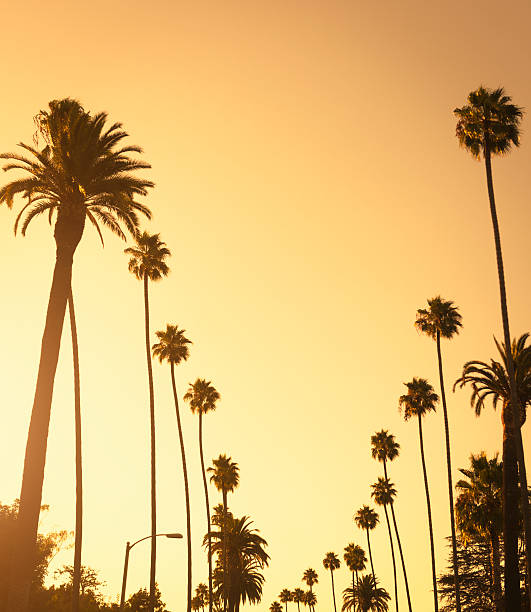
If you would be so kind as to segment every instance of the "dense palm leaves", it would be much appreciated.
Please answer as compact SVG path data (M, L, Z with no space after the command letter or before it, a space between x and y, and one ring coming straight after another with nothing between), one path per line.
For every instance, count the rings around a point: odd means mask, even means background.
M348 568L352 573L352 588L354 593L358 579L358 573L364 570L366 566L367 560L364 550L358 545L351 543L344 550L344 559Z
M287 606L288 602L294 601L293 600L293 596L292 592L288 589L283 589L279 595L280 602L285 604L286 612L287 612L288 607Z
M323 560L323 564L324 568L330 570L331 573L332 589L334 607L334 611L336 608L334 580L333 572L340 567L340 561L336 554L332 552L328 552Z
M90 115L76 100L67 99L50 102L49 109L38 114L38 132L45 140L45 146L41 149L20 143L21 153L8 153L0 156L8 161L4 170L20 170L25 174L0 188L0 201L11 207L18 195L26 201L14 225L24 235L31 221L45 212L50 222L55 218L54 235L56 246L56 259L42 342L37 380L25 456L18 525L19 531L18 546L13 559L9 605L14 612L24 611L27 606L31 576L31 561L34 553L42 491L52 396L66 305L71 286L73 256L83 233L86 217L93 223L102 238L99 223L124 239L126 231L135 235L138 229L138 212L150 218L149 208L135 201L137 195L145 195L153 183L134 176L137 170L148 168L148 164L132 159L128 154L142 152L138 146L119 146L127 135L118 123L106 128L107 114Z
M408 390L406 394L399 397L399 408L403 409L405 421L416 416L418 421L420 449L427 505L428 521L431 554L432 568L432 577L434 596L434 610L437 612L438 608L437 587L435 560L435 556L430 498L424 450L422 427L422 417L428 413L434 411L439 398L431 386L426 379L418 378L413 378L412 382L405 383Z
M377 582L371 574L363 575L355 588L348 588L344 590L342 611L363 612L387 612L389 608L388 603L390 597L386 590L377 586Z
M317 598L314 592L310 589L310 591L306 592L303 600L304 604L308 606L310 610L314 610L317 603Z
M314 569L310 568L309 568L304 572L302 580L309 586L311 592L313 592L313 585L317 583L318 583L318 575Z
M373 579L376 580L375 575L370 542L369 531L373 530L377 525L379 521L378 514L373 509L366 505L365 505L354 515L354 520L358 528L366 530L369 555Z
M304 599L304 591L300 588L295 588L292 593L293 602L297 603L298 611L299 612L300 612L300 603L303 603Z
M271 604L270 609L269 607L270 612L282 612L282 606L278 601L277 603L276 601Z

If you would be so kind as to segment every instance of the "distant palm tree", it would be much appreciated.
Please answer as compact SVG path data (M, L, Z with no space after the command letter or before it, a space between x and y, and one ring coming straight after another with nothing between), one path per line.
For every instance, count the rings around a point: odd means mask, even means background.
M371 494L374 500L378 505L383 506L387 524L390 543L393 570L394 586L396 611L398 612L399 607L398 600L398 594L396 572L396 565L392 535L387 509L387 505L392 504L396 491L392 483L386 478L379 477L377 483L371 485L372 489L372 493Z
M270 612L282 612L283 609L281 604L278 602L276 601L271 604L270 609L269 607Z
M192 342L184 336L185 330L181 330L175 325L167 324L166 331L157 331L156 336L160 341L152 346L153 357L158 357L160 363L167 361L170 365L170 374L175 406L181 453L182 466L184 479L185 501L187 528L187 610L190 612L192 596L192 558L191 535L191 520L188 476L184 443L175 378L175 365L187 360L189 355L189 345Z
M203 607L201 598L197 596L195 596L191 601L191 609L195 611L198 611Z
M304 596L304 604L308 606L310 610L315 610L315 606L317 602L317 599L315 594L310 588L310 591L306 592Z
M22 153L5 153L0 158L9 160L3 170L19 169L25 174L0 188L0 200L10 208L18 195L27 201L16 219L15 232L20 228L23 236L33 218L46 213L51 223L55 214L54 236L56 244L56 258L42 342L36 387L26 447L18 523L18 544L13 556L8 605L13 612L25 612L29 595L42 494L53 387L67 302L71 287L73 257L83 234L86 218L93 224L102 238L98 222L125 239L121 224L134 236L138 228L138 212L150 218L150 209L134 200L137 195L145 195L153 183L139 178L134 174L137 170L149 168L149 164L131 159L128 154L141 152L140 148L132 145L119 147L126 134L119 123L106 127L107 114L90 115L77 100L67 99L50 101L48 110L37 114L38 135L43 137L46 145L41 149L21 143Z
M518 486L517 443L513 425L512 412L512 399L506 347L495 341L500 357L500 362L491 358L490 363L479 361L470 361L464 364L462 375L453 386L461 388L468 384L472 387L471 402L478 417L485 406L486 401L491 400L495 409L500 402L502 405L503 441L503 481L502 494L505 579L505 606L507 610L514 609L513 603L520 601L520 579L518 563L518 546L520 513L518 506ZM530 334L524 334L512 343L510 352L514 364L519 408L517 412L519 423L518 430L525 421L527 407L531 405L531 346L526 346ZM513 592L517 584L519 593Z
M302 580L309 586L310 590L310 592L313 592L313 585L317 583L318 583L318 575L314 569L310 568L304 572Z
M223 504L223 532L225 529L225 525L227 521L227 512L228 508L227 501L228 493L233 492L239 483L239 469L238 464L232 461L231 457L227 457L220 454L218 458L213 460L214 467L210 467L206 470L211 474L210 480L222 494ZM228 597L228 593L230 586L228 582L226 545L224 546L223 557L223 571L224 575L223 588L224 610L227 611Z
M458 562L457 557L457 547L455 531L452 474L449 425L445 391L440 337L450 339L455 335L459 333L459 329L462 325L461 320L462 318L452 301L443 300L440 295L428 300L428 308L417 310L415 325L417 329L436 341L439 373L445 432L448 487L450 516L454 575L456 612L461 612Z
M209 612L212 612L213 600L212 577L212 556L210 532L211 532L210 515L210 511L208 495L208 488L204 463L203 445L202 438L202 418L204 414L215 410L217 401L221 398L216 389L212 386L210 381L198 378L194 383L189 385L189 388L183 399L190 403L190 407L193 413L199 413L199 447L206 505L208 544L209 582Z
M395 437L386 430L382 430L371 437L372 457L383 463L384 477L388 481L387 465L387 461L392 461L398 456L400 445L395 441ZM394 509L394 503L391 497L390 506L394 528L399 550L405 583L409 612L412 612L411 602L405 562Z
M283 589L280 594L279 596L280 602L285 604L285 608L287 612L288 606L287 608L287 603L293 601L293 596L292 592L288 589Z
M344 550L344 559L347 566L352 573L352 585L353 593L355 593L356 585L358 582L358 573L364 570L366 566L367 560L364 550L358 545L351 543Z
M332 552L328 552L323 560L323 565L326 569L330 570L331 575L332 587L333 600L334 606L334 611L337 612L336 604L335 595L334 581L333 572L340 567L340 561L336 554Z
M297 603L298 608L298 612L300 612L300 603L304 601L304 592L303 590L299 588L295 588L292 593L292 600Z
M518 148L520 141L520 123L523 116L523 109L513 104L502 87L493 90L481 87L469 93L466 106L454 109L454 113L457 118L456 135L461 146L471 153L473 157L479 160L482 155L485 162L486 176L497 263L501 311L505 346L511 346L511 338L507 305L504 268L501 241L493 186L491 156L507 154L513 145ZM518 417L514 410L506 416L512 419L512 425L516 438L516 447L519 469L521 505L523 513L526 544L527 585L527 597L531 602L531 545L530 518L527 481L523 447ZM511 559L514 555L512 549L506 557L505 580L506 609L520 609L519 569ZM512 354L508 353L507 358L507 370L510 387L510 396L512 405L517 406L518 398ZM509 515L515 511L504 505L504 531L511 531ZM505 541L503 545L512 547L514 543Z
M371 612L387 612L389 608L387 602L391 599L386 590L377 586L377 582L372 575L368 574L362 577L355 589L348 588L344 590L342 611Z
M375 528L379 521L378 514L373 509L366 505L365 505L354 515L354 520L358 528L366 530L369 555L373 580L376 581L374 570L371 548L370 544L369 531Z
M425 460L422 430L422 417L430 411L435 411L436 404L439 399L433 388L426 379L420 378L413 378L412 382L404 383L408 390L407 394L400 396L399 401L399 407L404 409L404 418L406 421L416 416L418 420L420 449L426 496L432 567L432 575L434 599L434 611L438 612L437 581L436 577L435 558L431 510L428 481Z
M196 597L200 600L201 604L201 608L204 610L205 605L208 603L208 586L203 583L201 583L196 587L195 592Z

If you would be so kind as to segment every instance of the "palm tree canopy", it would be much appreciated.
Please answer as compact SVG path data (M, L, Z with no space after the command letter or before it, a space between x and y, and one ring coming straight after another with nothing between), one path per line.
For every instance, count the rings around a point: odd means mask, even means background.
M343 591L343 602L342 611L355 610L358 612L388 612L388 603L390 596L386 590L377 586L377 581L374 580L372 575L368 574L361 577L355 588L348 588Z
M382 430L380 432L376 432L371 438L371 449L372 457L379 460L381 462L394 460L398 456L400 445L395 440L394 435L388 433L388 430Z
M207 472L211 473L210 482L213 482L218 491L233 492L239 483L239 469L238 464L232 461L232 458L225 455L219 455L218 459L213 459L213 463L214 467L208 467Z
M472 386L471 405L475 410L476 415L480 415L486 401L490 399L495 410L500 401L504 404L510 404L510 391L509 378L507 372L507 357L504 343L500 344L495 338L496 346L502 361L491 359L490 364L482 361L470 361L464 364L462 375L455 383L453 389L467 385ZM526 419L526 409L531 403L531 346L526 346L530 334L527 333L513 340L511 348L513 358L517 393L520 405L520 421L522 426Z
M372 491L371 495L375 501L378 505L382 505L391 504L397 492L393 484L389 480L379 476L377 483L371 485Z
M125 249L125 253L131 255L128 266L129 270L139 280L143 279L145 274L152 281L156 281L160 280L169 273L169 268L165 261L166 258L171 255L170 251L166 247L164 242L160 240L160 234L149 235L146 231L136 237L136 246Z
M317 602L316 594L315 593L311 591L307 591L304 595L304 599L303 600L305 604L311 607L315 606Z
M347 566L351 572L360 571L364 570L367 562L367 558L365 553L362 547L358 545L351 543L344 550L344 559Z
M414 416L422 416L431 411L435 411L436 405L439 399L438 395L434 392L433 388L426 379L416 377L410 382L404 383L408 390L407 394L400 396L399 401L399 408L403 408L405 421Z
M310 568L309 568L304 572L302 580L309 586L312 586L313 584L318 583L318 575L314 569Z
M155 333L159 341L152 346L153 357L158 357L160 363L167 361L175 365L187 360L189 356L189 350L188 345L193 343L185 337L185 330L181 330L175 325L167 324L166 331L156 331Z
M417 310L415 326L418 330L435 340L439 331L441 337L449 339L459 332L459 328L462 327L462 318L452 301L443 300L440 295L428 300L428 308Z
M323 565L325 569L334 570L338 569L340 566L340 560L334 552L328 552L323 560Z
M206 604L208 597L208 587L205 583L201 583L196 587L195 592L196 596L200 598Z
M74 222L78 230L77 240L81 239L86 217L94 226L102 242L101 224L123 239L127 238L121 225L133 236L137 234L139 225L138 212L150 218L151 214L148 208L134 199L137 195L145 196L154 183L134 176L135 171L150 168L150 164L130 158L129 153L142 153L141 148L135 145L120 146L122 140L128 136L119 122L106 127L107 114L102 112L92 115L84 110L77 100L68 98L61 100L54 100L49 103L49 110L40 111L36 118L37 128L36 140L40 135L44 140L45 146L41 149L19 142L22 153L3 153L0 158L10 160L2 169L7 170L20 170L25 174L0 188L0 203L4 202L11 209L15 197L20 196L27 201L17 217L15 224L15 234L22 220L21 232L24 236L31 221L37 216L47 213L50 224L55 214L58 220L67 224ZM57 236L58 226L56 222L55 231Z
M296 603L302 603L304 599L305 592L300 588L295 588L292 593L292 601Z
M216 409L216 402L220 399L220 395L217 390L213 387L210 381L198 378L194 383L190 383L187 391L184 396L184 400L189 402L192 413L200 413L205 414Z
M511 97L507 96L503 88L491 89L480 87L468 95L468 104L460 108L455 108L454 113L457 118L456 135L461 146L470 152L477 160L487 149L493 154L506 154L514 144L518 148L520 132L519 126L523 115L523 109L511 103Z
M359 529L364 529L371 530L375 528L379 521L379 517L375 510L366 505L364 505L361 509L360 508L354 517L354 520Z
M285 603L293 601L293 593L288 589L283 589L279 595L279 598L282 603Z
M213 508L213 512L211 518L211 523L216 526L223 527L225 513L224 515L224 509L223 504L218 504ZM234 518L234 516L228 509L226 514L228 522Z
M282 606L278 601L277 603L276 601L271 604L270 609L269 607L270 612L282 612L283 610Z

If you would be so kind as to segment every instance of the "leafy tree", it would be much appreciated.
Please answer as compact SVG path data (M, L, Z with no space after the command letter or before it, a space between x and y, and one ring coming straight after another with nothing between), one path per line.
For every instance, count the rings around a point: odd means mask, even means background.
M332 588L333 599L334 607L334 611L337 610L336 606L334 581L333 572L340 567L340 561L336 554L332 552L328 552L323 560L323 565L325 569L329 569L331 574Z
M450 339L459 332L462 318L452 301L443 300L440 295L428 300L428 308L417 310L415 325L417 329L436 341L439 374L445 431L447 470L449 502L454 568L454 578L456 594L456 612L461 612L460 600L459 573L457 558L453 494L452 471L450 445L450 436L443 371L442 355L440 342L441 338Z
M363 529L366 531L370 562L371 564L371 569L374 581L376 581L372 557L370 542L369 531L373 530L377 525L379 521L378 514L373 509L366 505L365 505L361 508L360 508L354 517L354 520L359 529Z
M362 576L356 588L348 588L344 590L342 611L365 612L387 612L389 608L387 603L391 598L385 589L379 587L371 574Z
M152 600L150 593L145 588L141 588L135 593L131 595L125 604L124 610L127 612L148 612L151 610ZM161 599L161 594L156 584L155 589L154 612L167 612L164 602Z
M81 596L88 594L96 595L99 591L100 587L104 585L105 583L99 579L97 571L92 568L85 566L81 566L80 584ZM65 565L54 573L54 577L66 576L67 580L66 584L71 587L72 587L75 577L75 571L73 565Z
M0 156L8 161L3 170L19 169L24 173L24 177L16 179L0 188L0 200L10 208L18 195L27 201L16 219L15 232L20 228L23 236L34 218L46 212L51 223L55 215L54 235L56 246L56 259L44 330L31 419L28 434L20 500L18 545L13 555L9 599L12 612L25 612L29 595L42 494L52 396L66 306L71 288L73 258L87 219L93 224L101 237L100 223L121 237L126 238L121 223L130 234L135 235L138 227L138 212L150 218L149 208L135 201L137 195L145 195L153 183L136 177L135 171L151 167L146 163L132 159L128 154L142 152L138 146L119 146L127 135L118 122L106 128L107 115L103 113L92 115L84 109L77 100L67 99L50 101L48 109L37 114L38 131L46 143L42 150L20 142L22 153L7 153Z
M491 162L491 156L507 154L513 145L518 147L520 142L520 124L524 111L514 104L502 87L493 90L481 87L469 93L466 106L454 109L454 113L457 118L456 135L461 146L471 153L474 158L479 160L482 155L485 162L487 184L497 263L502 321L504 337L504 346L511 347L511 338L507 305L504 268L500 234L494 193ZM520 496L524 517L526 548L527 580L527 597L531 601L531 543L530 520L527 479L522 440L517 411L518 397L515 369L512 354L507 352L506 363L510 392L510 402L516 409L506 414L512 421L513 435L516 439L516 450L519 467L520 489ZM516 559L516 549L510 523L510 515L515 513L513 500L505 499L504 510L504 528L506 552L505 593L507 609L518 610L520 606L519 574Z
M285 604L286 612L287 612L287 603L293 601L293 596L292 592L288 589L283 589L280 594L279 596L280 602Z

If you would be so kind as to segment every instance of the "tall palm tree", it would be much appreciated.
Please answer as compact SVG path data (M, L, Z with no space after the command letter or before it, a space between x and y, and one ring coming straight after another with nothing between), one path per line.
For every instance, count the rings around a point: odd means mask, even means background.
M398 612L399 608L396 569L396 565L392 535L387 509L387 505L391 504L396 493L396 490L393 485L388 479L379 477L377 483L371 485L372 489L371 495L376 503L381 506L383 506L387 524L390 543L393 570L394 586L396 612Z
M282 612L283 609L281 604L278 602L276 601L271 604L270 609L269 607L270 612Z
M27 201L18 215L15 226L24 236L31 220L46 212L50 223L55 217L54 234L56 245L56 258L42 342L33 406L28 434L20 498L17 547L13 557L9 596L10 611L24 612L27 607L41 502L52 396L66 306L71 286L73 257L83 234L86 218L92 223L101 237L100 223L124 239L124 230L135 236L138 226L138 212L150 218L150 209L134 200L137 195L145 195L153 183L134 176L137 170L149 168L148 164L132 159L128 154L141 152L140 148L132 145L119 147L127 135L118 123L106 127L107 114L90 115L77 100L66 99L50 101L49 109L38 113L38 134L44 138L45 146L41 149L20 142L23 153L2 153L1 158L9 160L3 170L19 169L25 174L0 188L0 203L5 202L10 209L18 195Z
M404 409L404 418L406 421L416 416L418 420L420 449L425 489L427 505L428 522L430 543L432 567L432 575L434 599L434 611L438 612L437 582L436 575L432 520L428 481L425 459L422 429L422 417L431 411L435 411L436 405L439 399L433 388L426 379L420 378L413 378L412 382L404 383L408 390L406 394L399 397L399 408Z
M344 550L344 559L347 566L352 573L352 589L355 597L356 584L358 583L358 573L364 570L366 566L367 560L364 550L358 545L351 543Z
M472 386L471 405L479 417L487 401L491 399L494 409L500 402L502 406L503 442L503 485L502 489L503 531L505 566L504 578L505 586L505 605L507 609L517 609L514 603L520 604L520 578L518 564L518 525L519 519L518 498L518 486L517 443L513 423L512 412L517 412L519 429L525 420L527 406L531 405L531 346L526 346L529 334L525 334L512 342L511 351L507 351L505 343L501 345L495 340L500 357L500 362L491 358L490 363L479 361L470 361L464 364L462 374L453 387L468 385ZM512 355L517 391L517 411L512 410L512 395L508 365L508 353Z
M309 587L311 593L312 592L313 594L313 585L317 583L318 583L318 575L314 569L310 568L308 568L304 573L302 579Z
M185 401L189 402L192 413L198 413L199 417L199 445L201 465L205 495L206 507L208 543L209 583L209 612L212 612L213 600L212 577L212 559L211 538L210 509L208 495L208 488L204 463L202 427L202 419L203 415L216 409L216 403L220 399L220 395L210 382L199 378L192 385L190 382L188 390L184 397Z
M443 371L443 366L441 348L441 338L451 339L455 335L459 333L459 328L462 327L461 316L452 301L444 300L440 295L428 300L428 309L417 309L415 325L418 330L435 340L437 352L439 375L445 432L448 487L452 545L456 612L461 612L459 574L455 528L452 474L449 425Z
M457 118L456 135L461 146L471 153L474 158L479 160L482 155L485 163L487 185L496 255L499 285L501 311L505 346L511 346L511 338L507 305L504 268L500 234L493 185L491 161L492 155L503 155L508 153L513 145L518 148L520 141L520 124L524 110L512 103L511 97L507 95L502 87L492 90L482 86L468 94L467 105L455 109L454 113ZM520 494L524 523L524 529L526 544L527 590L528 598L531 602L531 530L526 469L520 427L517 411L509 411L516 442L516 450L519 467ZM505 585L506 607L517 610L520 605L519 572L511 563L505 572ZM513 359L510 352L507 356L507 370L510 387L511 404L517 406L518 398ZM513 511L504 505L504 532L511 529L508 514ZM504 541L504 545L512 546L511 542Z
M305 593L304 598L304 604L308 606L310 610L314 610L317 602L317 599L315 594L311 589Z
M389 608L388 603L390 597L386 590L377 586L377 582L370 573L362 577L355 589L348 588L344 590L342 611L365 612L387 612Z
M288 606L287 608L287 603L293 601L293 593L288 589L283 589L279 595L280 602L285 604L285 608L287 612Z
M371 548L370 543L369 531L371 531L375 528L379 521L378 514L373 509L366 505L365 505L354 515L354 520L358 528L366 530L369 555L373 580L376 581L374 570Z
M323 565L326 569L330 570L331 575L332 587L333 600L334 606L334 611L337 612L335 596L334 577L333 572L340 567L340 561L336 554L332 552L328 552L323 560Z
M499 543L502 523L502 511L501 496L503 477L503 467L498 461L497 455L489 461L484 452L477 455L470 455L470 469L459 470L469 480L459 480L456 485L456 489L460 492L456 501L456 509L457 525L464 544L479 539L488 542L490 549L492 596L495 606L496 612L503 612L503 599L501 585L501 567Z
M155 332L159 342L154 344L152 348L153 356L158 358L161 364L164 360L170 364L170 373L176 413L184 480L187 538L187 611L190 612L192 597L192 558L191 535L191 519L188 477L184 442L175 377L175 366L189 358L189 345L191 341L185 337L185 330L181 330L175 325L167 324L166 330Z
M229 492L233 492L239 484L239 469L238 464L232 461L232 458L220 454L218 458L213 460L214 467L210 467L206 470L211 474L210 480L222 494L223 506L223 532L227 521L227 513L228 507L227 500ZM224 609L226 612L228 601L228 590L229 590L227 566L227 553L225 544L223 554L223 572L224 576L223 587Z
M298 611L299 612L300 612L300 603L303 602L304 598L304 592L303 590L299 588L295 588L292 593L292 600L297 603Z
M159 281L169 273L169 268L165 260L171 253L166 247L164 242L160 240L160 234L149 235L146 231L136 236L136 245L123 251L130 256L128 267L129 271L139 280L143 282L144 309L145 321L145 343L147 366L149 397L151 456L151 541L150 578L150 612L154 610L156 595L155 575L156 571L156 444L154 392L151 353L150 334L149 294L148 290L149 281Z
M395 441L395 437L386 430L382 430L374 434L371 438L371 447L372 457L382 462L384 471L384 478L388 481L387 465L387 461L392 461L398 456L400 445ZM391 511L394 528L399 550L404 578L409 611L412 611L411 601L404 557L395 514L393 497L389 503Z

